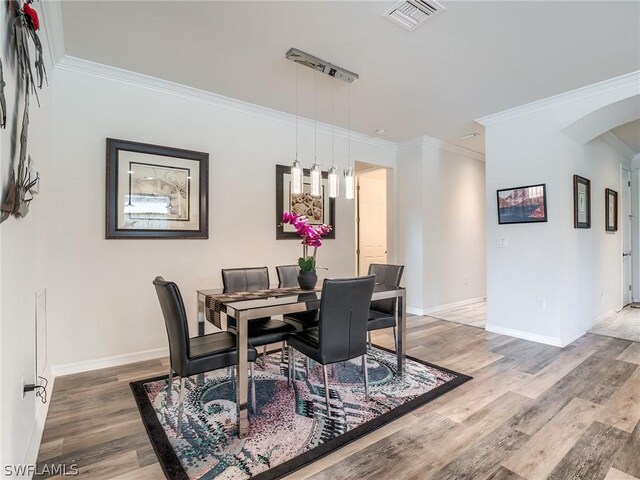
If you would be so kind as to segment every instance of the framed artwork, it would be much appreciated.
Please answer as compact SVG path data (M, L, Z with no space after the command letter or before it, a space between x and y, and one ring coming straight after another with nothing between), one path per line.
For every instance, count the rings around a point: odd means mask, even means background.
M132 239L208 239L208 154L200 152L107 138L106 225L106 239Z
M320 197L313 197L310 192L310 171L304 168L303 193L297 195L291 193L290 166L276 165L276 239L299 239L292 225L282 223L283 213L287 211L307 216L311 225L330 224L333 230L324 238L335 239L335 199L328 197L327 172L322 171L322 193Z
M497 190L498 218L499 224L532 223L547 222L546 184L538 184L527 186Z
M590 180L575 174L573 178L574 200L574 228L591 228L591 219Z
M606 217L605 222L605 230L608 232L616 232L618 229L618 193L611 189L607 188L605 191L605 213Z

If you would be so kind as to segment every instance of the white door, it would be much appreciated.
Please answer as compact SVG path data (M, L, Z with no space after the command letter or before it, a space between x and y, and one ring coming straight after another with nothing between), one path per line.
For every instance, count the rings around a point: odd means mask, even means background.
M622 180L622 187L620 221L622 233L623 269L623 306L632 302L632 257L631 244L632 246L631 235L632 231L631 224L631 172L623 167L621 172Z
M358 275L365 275L371 263L387 263L387 173L385 168L359 174L358 177Z

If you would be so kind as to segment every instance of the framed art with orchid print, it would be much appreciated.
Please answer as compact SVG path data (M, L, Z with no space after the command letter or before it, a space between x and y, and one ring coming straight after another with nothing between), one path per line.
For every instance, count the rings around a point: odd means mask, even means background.
M106 239L208 239L208 153L107 138L106 227Z
M574 202L574 228L585 228L587 229L591 227L591 203L590 180L575 174L573 178Z
M608 232L617 232L618 228L618 193L611 189L607 188L605 191L605 230Z
M303 194L291 194L290 166L276 165L276 239L295 239L299 238L293 225L282 222L283 215L286 211L299 216L305 216L310 226L317 226L325 224L331 225L332 229L324 238L335 239L335 199L328 197L328 175L327 171L322 171L322 192L320 197L313 197L310 192L310 173L309 169L304 169L303 186Z

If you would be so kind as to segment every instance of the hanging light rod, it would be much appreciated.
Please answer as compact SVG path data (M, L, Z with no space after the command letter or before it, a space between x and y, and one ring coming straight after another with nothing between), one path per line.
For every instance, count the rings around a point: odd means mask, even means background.
M359 79L359 75L337 66L302 51L292 47L286 54L286 58L300 64L335 78L351 83Z

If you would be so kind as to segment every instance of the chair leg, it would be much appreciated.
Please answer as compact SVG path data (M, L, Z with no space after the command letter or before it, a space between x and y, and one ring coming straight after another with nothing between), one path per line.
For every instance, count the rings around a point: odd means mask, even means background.
M172 405L172 392L173 374L173 370L171 366L169 368L168 384L167 391L167 396L166 401L167 405Z
M323 373L325 392L325 396L327 412L327 417L330 418L331 416L330 397L329 388L328 377L327 366L323 364Z
M282 343L281 350L281 363L284 362L285 350L286 344L287 343L283 341Z
M185 385L185 378L181 376L180 383L179 408L177 428L177 436L181 435L182 422L183 418L184 405Z
M267 351L267 345L263 345L263 350L262 359L263 367L267 366L266 365Z
M365 390L365 400L369 402L369 386L368 377L367 358L367 354L362 355L362 366L364 378Z
M306 375L307 379L309 378L310 362L310 360L308 356L306 359L305 365L306 371Z
M394 342L395 348L397 352L398 345L397 340L396 328L395 326L391 328L393 329Z
M288 386L291 386L292 381L293 377L293 367L294 363L292 362L292 358L294 354L293 351L293 347L289 346L288 359Z
M249 365L250 369L251 391L252 411L254 415L256 412L256 390L255 386L254 367L254 362L250 362Z
M371 332L368 332L368 346L370 350L372 347L372 337Z
M232 383L234 391L235 391L236 387L236 368L231 367L231 373Z

